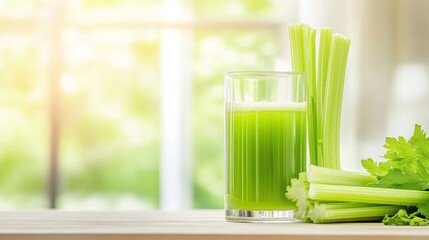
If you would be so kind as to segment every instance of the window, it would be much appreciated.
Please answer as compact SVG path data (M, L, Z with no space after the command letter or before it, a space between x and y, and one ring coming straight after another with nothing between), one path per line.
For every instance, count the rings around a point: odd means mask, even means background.
M284 43L278 7L281 1L232 1L225 3L214 1L132 1L101 1L93 0L71 1L34 1L31 6L24 2L8 0L0 5L6 28L0 29L1 39L0 50L5 60L0 67L1 75L1 117L3 141L0 161L1 171L1 208L36 208L52 206L65 209L139 209L188 207L201 208L223 208L223 72L233 70L260 69L273 70L281 57ZM172 192L185 198L187 203L169 205L173 200L163 193ZM175 174L181 182L175 183ZM176 105L181 111L174 111Z

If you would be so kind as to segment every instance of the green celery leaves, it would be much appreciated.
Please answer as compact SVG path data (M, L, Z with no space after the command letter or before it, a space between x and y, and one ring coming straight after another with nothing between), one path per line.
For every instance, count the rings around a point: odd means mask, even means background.
M363 166L367 171L369 173L374 176L381 177L387 175L388 173L392 168L392 167L389 162L384 162L376 163L373 159L369 158L365 160L362 160L361 162Z
M384 148L387 150L384 157L388 161L377 163L372 159L361 160L363 166L371 175L379 177L377 182L368 184L370 187L393 188L398 189L419 190L424 191L429 190L429 139L423 130L420 125L416 124L413 135L408 141L403 137L394 138L388 137L385 142ZM424 226L428 225L428 220L417 216L419 214L427 218L429 217L429 203L417 205L418 209L415 213L408 215L405 210L401 210L395 215L391 217L386 216L382 222L386 225L401 225Z
M426 133L422 130L421 126L416 124L415 127L413 136L408 140L403 137L394 138L388 137L385 142L384 148L388 149L383 157L388 160L385 162L375 163L372 159L362 160L363 167L371 174L378 177L379 181L368 186L374 187L393 188L415 190L429 190L429 138L427 138Z
M405 210L402 209L398 211L398 213L391 217L390 218L387 214L384 218L382 222L386 225L390 225L403 226L407 225L412 226L427 226L429 222L427 221L429 220L416 216L418 214L417 212L409 215Z

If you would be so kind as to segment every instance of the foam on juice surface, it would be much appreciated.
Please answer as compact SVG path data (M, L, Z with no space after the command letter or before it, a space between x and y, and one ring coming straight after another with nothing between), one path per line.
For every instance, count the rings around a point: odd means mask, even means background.
M298 102L238 102L233 104L229 106L229 111L283 111L306 111L306 103L304 102L296 103Z

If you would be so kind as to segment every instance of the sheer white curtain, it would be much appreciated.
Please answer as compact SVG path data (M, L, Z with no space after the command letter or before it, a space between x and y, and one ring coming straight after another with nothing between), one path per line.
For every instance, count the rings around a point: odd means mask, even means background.
M314 0L300 0L299 5L299 22L308 23L314 27L330 26L337 32L345 34L352 39L348 64L344 95L342 122L342 164L344 169L357 170L361 169L360 160L367 157L380 157L384 152L382 147L386 136L394 136L403 135L407 137L411 134L415 123L422 124L424 129L429 130L429 46L429 16L426 11L429 7L429 1L419 0L412 1L400 0L326 0L322 1Z

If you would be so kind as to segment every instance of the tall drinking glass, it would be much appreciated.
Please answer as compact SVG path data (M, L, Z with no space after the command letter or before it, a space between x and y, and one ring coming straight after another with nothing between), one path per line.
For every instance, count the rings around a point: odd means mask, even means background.
M294 72L244 72L229 72L225 74L225 85L226 89L225 108L225 197L226 219L230 221L252 222L257 221L293 221L293 204L285 198L286 186L290 184L291 178L295 178L306 169L306 89L303 74Z

